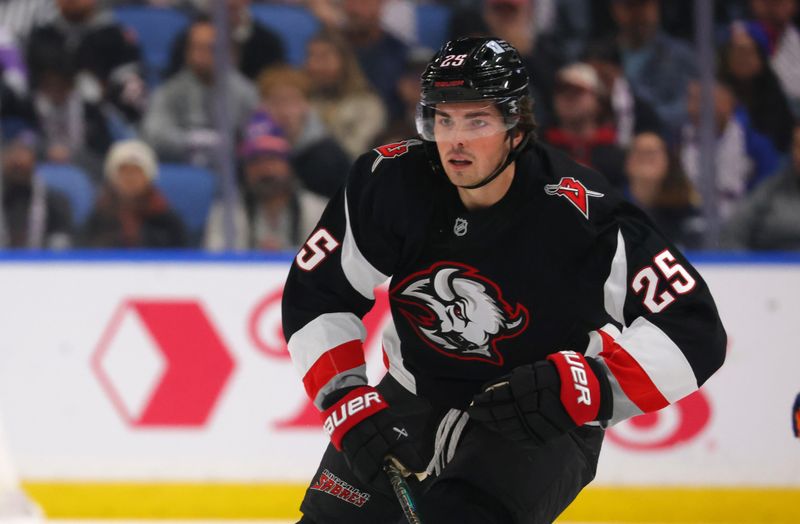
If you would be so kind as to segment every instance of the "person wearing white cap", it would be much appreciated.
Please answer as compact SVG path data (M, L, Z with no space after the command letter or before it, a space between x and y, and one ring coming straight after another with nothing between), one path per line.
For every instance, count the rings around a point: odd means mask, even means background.
M611 183L620 188L624 183L624 152L617 144L617 135L606 93L596 69L585 63L577 62L560 69L556 76L556 85L554 93L554 105L556 125L546 130L543 137L547 143L562 150L583 165L596 169L606 175Z
M186 235L184 226L177 215L171 210L167 201L152 182L157 176L157 162L153 150L146 144L138 140L127 140L114 143L106 159L104 170L106 181L87 223L82 244L88 247L110 247L123 248L142 247L155 248L182 247L186 245Z

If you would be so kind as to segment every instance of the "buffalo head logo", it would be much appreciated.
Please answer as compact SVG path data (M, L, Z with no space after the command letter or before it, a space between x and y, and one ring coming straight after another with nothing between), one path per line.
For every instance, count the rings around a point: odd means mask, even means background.
M466 360L480 360L502 366L503 357L496 348L497 342L503 339L515 337L527 328L529 316L527 309L518 303L514 308L505 301L499 288L495 283L480 275L474 268L461 264L447 262L436 264L427 270L412 275L406 278L391 291L391 296L420 338L435 350L448 356Z

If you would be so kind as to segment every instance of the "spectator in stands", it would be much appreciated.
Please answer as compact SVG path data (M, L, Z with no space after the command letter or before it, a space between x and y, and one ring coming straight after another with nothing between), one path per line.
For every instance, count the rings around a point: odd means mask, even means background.
M211 166L220 142L220 137L214 126L213 110L215 106L213 88L215 78L214 55L215 27L208 19L198 19L189 28L185 54L186 66L178 73L154 92L152 102L143 121L143 134L145 139L155 150L162 161L183 162L205 167ZM258 104L258 96L253 85L237 71L232 71L225 79L229 96L228 115L236 130L241 130Z
M377 141L381 144L385 144L397 142L418 136L415 121L417 108L420 98L420 78L433 55L433 51L423 47L419 47L410 49L404 72L397 84L397 91L403 103L403 111L401 115L392 120Z
M52 63L54 56L60 57L66 55L75 66L79 74L78 86L86 99L98 104L103 100L111 102L121 113L128 122L137 122L144 109L146 99L145 84L141 74L140 51L133 32L125 29L114 21L110 12L98 9L98 0L57 0L60 16L51 23L34 29L30 37L27 52L28 67L33 80L43 67Z
M286 65L269 68L259 78L258 85L263 107L262 111L266 111L284 131L288 140L292 147L290 158L294 171L306 188L317 194L328 198L332 197L345 180L351 163L349 157L338 142L330 135L321 118L310 102L310 82L305 72ZM260 110L254 118L263 118L263 114Z
M607 41L591 43L587 48L585 61L596 70L602 83L604 91L607 95L613 112L613 118L617 136L617 144L624 149L629 146L634 135L646 132L652 132L662 135L666 134L665 126L652 106L638 95L632 85L624 76L618 47Z
M365 77L352 50L339 33L327 29L314 36L308 43L305 70L311 83L311 101L334 138L341 144L351 157L355 158L375 145L376 136L383 130L387 123L387 115L382 101L374 92Z
M789 102L782 88L780 81L772 69L768 57L768 38L761 26L754 23L745 23L737 22L731 25L727 40L721 49L721 67L720 76L731 85L737 98L746 110L755 129L772 140L773 144L782 152L788 152L792 138L793 121ZM800 55L796 66L800 67Z
M669 36L660 29L660 0L613 0L611 5L612 16L618 27L615 43L620 48L623 70L639 96L652 105L671 132L677 131L686 120L686 90L688 82L696 75L696 64L693 50L685 43Z
M33 78L33 106L36 123L42 138L42 153L47 162L60 163L70 163L78 165L97 180L101 178L103 159L112 141L112 135L108 121L101 105L95 102L87 101L77 87L77 73L68 56L55 56L50 64L41 61Z
M86 224L82 244L87 247L100 248L168 248L185 247L187 243L185 228L180 219L171 209L166 199L152 183L157 175L157 161L153 150L146 144L138 140L126 140L115 143L106 158L105 167L106 182L101 191Z
M258 21L253 18L250 11L251 0L225 0L228 8L229 33L231 40L232 63L236 65L240 73L254 82L259 73L269 66L285 61L285 55L284 44L278 35ZM168 69L169 76L181 70L184 66L187 32L183 32L176 37L172 47L170 62ZM207 4L204 14L209 15L211 4Z
M694 12L696 0L670 0L661 4L662 29L672 36L687 41L693 41L695 33L695 16ZM602 39L614 34L617 29L612 16L610 6L615 0L584 0L590 7L591 31L592 39ZM747 16L749 0L726 0L713 3L714 12L713 21L715 27L723 27L735 20L743 19Z
M769 139L754 129L745 110L739 106L732 88L719 79L714 92L715 116L717 139L716 166L719 215L724 219L729 218L737 203L754 187L767 177L775 173L779 163L779 153ZM699 138L698 127L700 119L700 85L695 81L689 83L687 104L690 120L682 129L680 143L680 153L684 169L695 186L701 184L701 175L699 171Z
M604 95L602 84L596 71L586 63L575 63L561 69L557 74L554 101L556 125L547 129L544 134L544 141L564 151L575 160L585 165L596 169L605 175L613 185L619 188L624 187L624 151L617 146L617 138L607 100Z
M2 214L0 218L0 245L4 248L36 248L61 249L69 247L71 243L72 216L68 200L61 194L46 187L44 181L35 174L36 164L36 136L29 130L25 130L8 140L2 152Z
M696 249L702 246L703 222L698 206L699 198L688 179L676 155L670 154L667 144L657 133L645 132L634 137L627 155L625 169L627 180L629 199L647 213L668 239L685 249Z
M450 25L450 39L465 36L496 36L507 41L517 49L530 74L532 99L536 101L534 111L538 124L545 126L553 125L553 102L552 97L555 80L555 72L566 63L561 43L553 34L542 33L538 31L539 23L537 16L542 14L534 0L481 0L476 7L469 6L454 13Z
M769 38L770 60L773 69L781 81L783 87L790 100L795 116L800 116L800 64L800 30L792 19L798 14L798 7L797 0L750 0L750 7L756 21L762 26Z
M344 14L344 34L354 50L364 73L383 100L392 118L402 113L402 105L395 88L398 79L402 74L408 50L406 44L383 29L381 22L381 15L384 5L384 0L342 0L342 7Z
M240 152L244 174L244 198L238 202L234 212L234 221L236 228L235 249L278 250L296 250L312 232L327 204L327 200L301 187L292 169L289 157L291 146L275 123L269 117L263 116L248 126ZM220 251L225 245L225 236L223 202L219 201L212 207L206 232L206 248Z
M723 248L755 250L800 250L800 122L794 127L791 163L779 174L766 181L742 202L723 230L721 238Z
M593 24L590 0L534 0L533 5L537 33L549 35L560 50L560 53L564 60L571 62L580 60L584 53L588 38Z

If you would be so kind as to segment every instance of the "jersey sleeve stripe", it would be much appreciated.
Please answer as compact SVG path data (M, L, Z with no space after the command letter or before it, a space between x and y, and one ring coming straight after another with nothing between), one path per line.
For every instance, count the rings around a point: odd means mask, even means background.
M630 354L607 333L600 331L602 339L603 350L599 355L627 398L642 412L649 412L658 410L669 404L645 371Z
M373 266L363 255L357 245L352 231L346 192L344 202L346 222L346 230L343 242L341 258L342 269L350 285L363 296L370 300L374 300L374 288L388 280L389 276L385 275Z
M623 311L626 297L627 285L627 260L624 237L620 229L617 236L617 245L615 253L611 263L610 271L609 275L604 284L604 301L605 309L613 319L621 325L625 325Z
M691 365L679 347L657 326L644 317L638 317L632 323L616 340L617 344L622 347L638 364L652 381L669 403L674 403L698 389L698 383Z
M338 312L322 314L311 321L293 334L288 341L288 349L299 376L305 377L313 365L328 351L351 341L365 341L366 331L360 319L353 313Z
M612 392L613 413L611 419L607 421L607 425L612 425L643 413L643 412L627 395L620 384L615 375L611 372L605 359L600 356L604 349L604 342L610 339L613 343L614 338L619 337L620 332L614 324L608 323L599 330L593 331L589 333L589 343L585 355L588 357L593 357L604 369L609 380Z
M327 387L335 377L345 374L356 368L365 367L365 360L361 340L353 340L331 349L322 355L311 367L303 378L303 383L309 397L316 402L321 401L323 396L331 391L336 387ZM356 371L356 375L361 375Z

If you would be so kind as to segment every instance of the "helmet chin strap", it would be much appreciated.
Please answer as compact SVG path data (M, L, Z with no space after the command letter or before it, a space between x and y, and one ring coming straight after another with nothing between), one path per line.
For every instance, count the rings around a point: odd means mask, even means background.
M490 183L506 169L510 165L514 162L527 145L529 141L529 135L527 132L517 146L511 148L505 160L499 164L497 168L480 182L466 186L457 186L464 189L477 189L485 186ZM513 132L508 133L509 142L513 144Z

